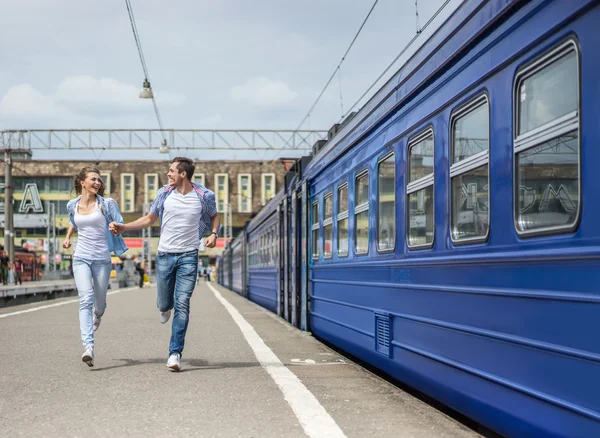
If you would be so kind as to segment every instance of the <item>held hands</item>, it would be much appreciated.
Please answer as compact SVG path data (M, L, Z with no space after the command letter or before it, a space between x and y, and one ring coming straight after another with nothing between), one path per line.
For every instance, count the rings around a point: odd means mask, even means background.
M122 234L124 231L124 224L119 224L115 222L111 222L109 225L109 230L115 235Z
M63 248L67 249L71 247L71 244L70 239L65 239L62 246L63 246Z
M213 248L216 246L217 236L214 234L212 234L205 238L205 247L209 248Z

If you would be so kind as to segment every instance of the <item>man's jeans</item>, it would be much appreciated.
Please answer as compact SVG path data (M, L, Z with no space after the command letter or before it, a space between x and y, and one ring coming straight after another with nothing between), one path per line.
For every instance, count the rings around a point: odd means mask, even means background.
M94 339L92 309L94 307L96 316L101 317L104 313L106 306L106 299L108 286L112 267L110 259L102 260L91 260L80 258L74 258L73 263L73 271L80 301L79 306L79 313L82 341L84 348L93 347L94 343Z
M164 312L174 308L172 327L172 332L169 349L169 354L181 354L184 348L184 342L189 320L190 299L194 289L197 277L198 250L181 253L170 253L158 252L157 263L157 306L160 312Z

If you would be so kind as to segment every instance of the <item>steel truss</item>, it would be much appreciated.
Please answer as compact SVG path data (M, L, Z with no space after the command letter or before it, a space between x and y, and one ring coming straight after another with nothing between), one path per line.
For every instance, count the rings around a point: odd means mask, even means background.
M157 149L162 145L163 139L167 139L167 145L170 149L187 150L267 150L280 151L287 150L310 151L315 142L327 137L327 130L229 130L175 129L158 130L160 129L72 129L48 130L33 129L29 130L6 130L0 132L1 149L24 150L140 150Z

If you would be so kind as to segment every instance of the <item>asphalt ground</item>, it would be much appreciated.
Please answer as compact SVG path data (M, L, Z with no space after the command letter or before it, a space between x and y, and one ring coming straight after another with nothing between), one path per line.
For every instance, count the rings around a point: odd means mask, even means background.
M95 338L95 367L89 368L80 360L83 351L79 330L77 297L73 297L0 309L0 430L3 436L119 437L124 436L289 437L311 436L384 437L473 437L479 435L453 419L336 353L305 332L300 331L266 310L215 284L200 282L192 298L190 319L182 361L182 371L175 373L166 368L171 324L160 325L155 287L123 289L109 293L107 311Z

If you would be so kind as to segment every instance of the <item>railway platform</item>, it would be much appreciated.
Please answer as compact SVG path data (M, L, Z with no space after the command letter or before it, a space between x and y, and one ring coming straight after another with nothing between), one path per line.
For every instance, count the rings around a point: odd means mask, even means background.
M23 304L68 296L76 294L76 288L74 278L63 280L51 280L28 282L24 282L18 285L11 284L7 285L0 285L0 307L11 306Z
M160 325L154 287L120 289L109 292L107 311L96 334L95 367L89 368L79 359L83 351L80 341L77 298L73 297L0 309L1 351L0 372L0 421L4 436L105 436L320 437L475 437L476 432L333 351L305 332L300 331L260 307L216 284L200 282L192 297L190 319L180 373L170 372L166 367L171 324Z

